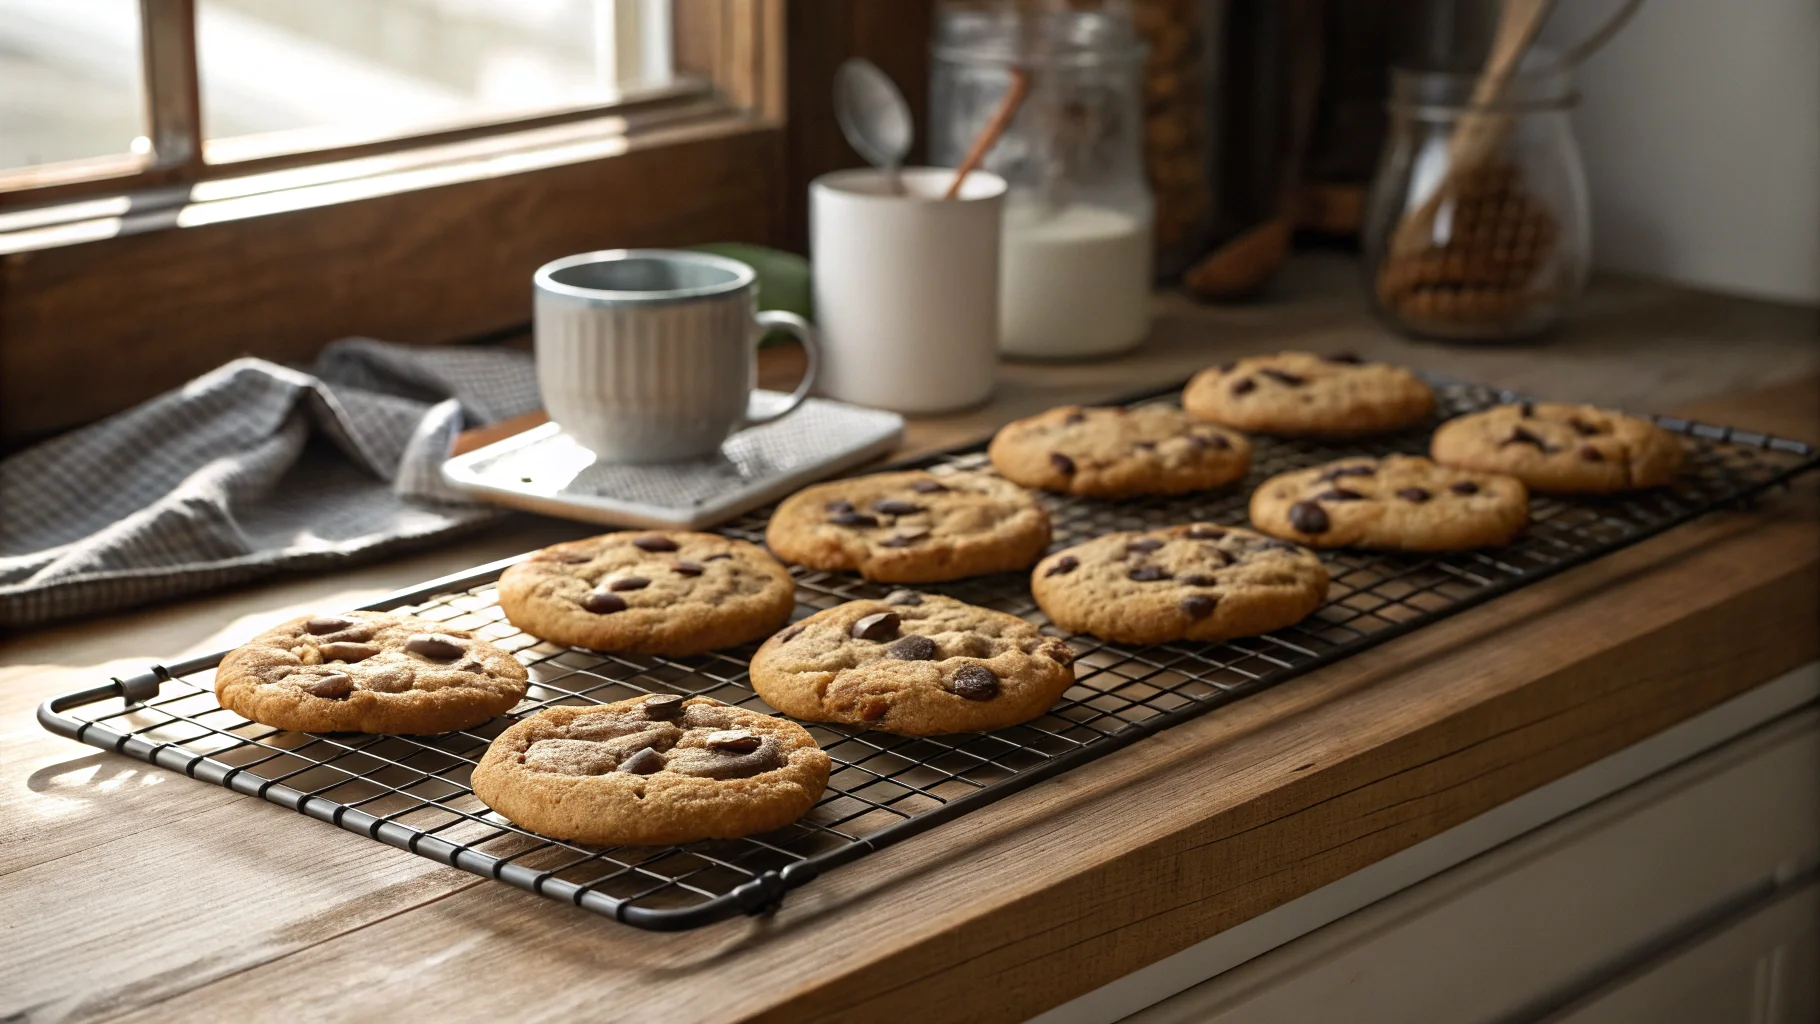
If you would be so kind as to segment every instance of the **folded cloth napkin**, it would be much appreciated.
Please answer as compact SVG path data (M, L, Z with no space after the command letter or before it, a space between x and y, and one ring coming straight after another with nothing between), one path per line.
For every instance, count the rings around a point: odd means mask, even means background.
M256 358L239 359L127 411L0 461L0 626L15 626L106 611L262 578L283 570L319 569L365 559L485 523L501 513L463 501L442 483L439 468L460 429L532 411L540 405L531 358L510 349L453 347L421 348L356 338L330 344L307 373Z

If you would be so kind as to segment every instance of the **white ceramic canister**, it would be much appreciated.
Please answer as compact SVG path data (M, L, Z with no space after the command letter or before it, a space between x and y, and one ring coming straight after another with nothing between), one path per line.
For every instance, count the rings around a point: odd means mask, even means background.
M957 199L942 199L955 173L947 168L906 168L897 186L885 172L873 169L844 170L819 177L811 185L811 239L816 317L825 356L817 391L835 399L912 414L940 413L975 406L988 400L995 385L999 343L999 302L1003 179L981 171L968 176Z

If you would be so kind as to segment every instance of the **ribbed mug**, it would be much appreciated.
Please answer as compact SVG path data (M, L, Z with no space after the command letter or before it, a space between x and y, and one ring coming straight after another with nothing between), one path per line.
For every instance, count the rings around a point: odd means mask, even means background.
M799 317L784 311L756 311L756 273L744 263L712 255L678 250L634 249L584 253L547 263L534 274L536 371L546 413L567 433L604 462L664 463L711 455L735 432L775 420L799 407L815 381L820 353L816 331ZM803 344L808 362L802 381L781 407L761 408L754 400L757 342L773 327L791 333Z

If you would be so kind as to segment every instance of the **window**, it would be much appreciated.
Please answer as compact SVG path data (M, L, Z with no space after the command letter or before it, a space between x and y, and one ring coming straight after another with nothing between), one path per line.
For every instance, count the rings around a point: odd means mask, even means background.
M35 202L80 190L80 182L111 181L112 187L218 177L250 170L261 159L336 152L488 131L612 110L632 101L706 93L707 83L673 74L671 0L0 0L0 203Z

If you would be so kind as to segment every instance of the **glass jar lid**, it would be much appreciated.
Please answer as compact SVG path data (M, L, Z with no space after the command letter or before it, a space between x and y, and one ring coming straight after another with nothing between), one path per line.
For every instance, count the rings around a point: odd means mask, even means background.
M950 6L942 9L935 32L934 53L938 60L960 63L1009 64L1032 67L1077 67L1141 62L1147 49L1130 17L1120 10L1021 11L1014 5L993 3Z

